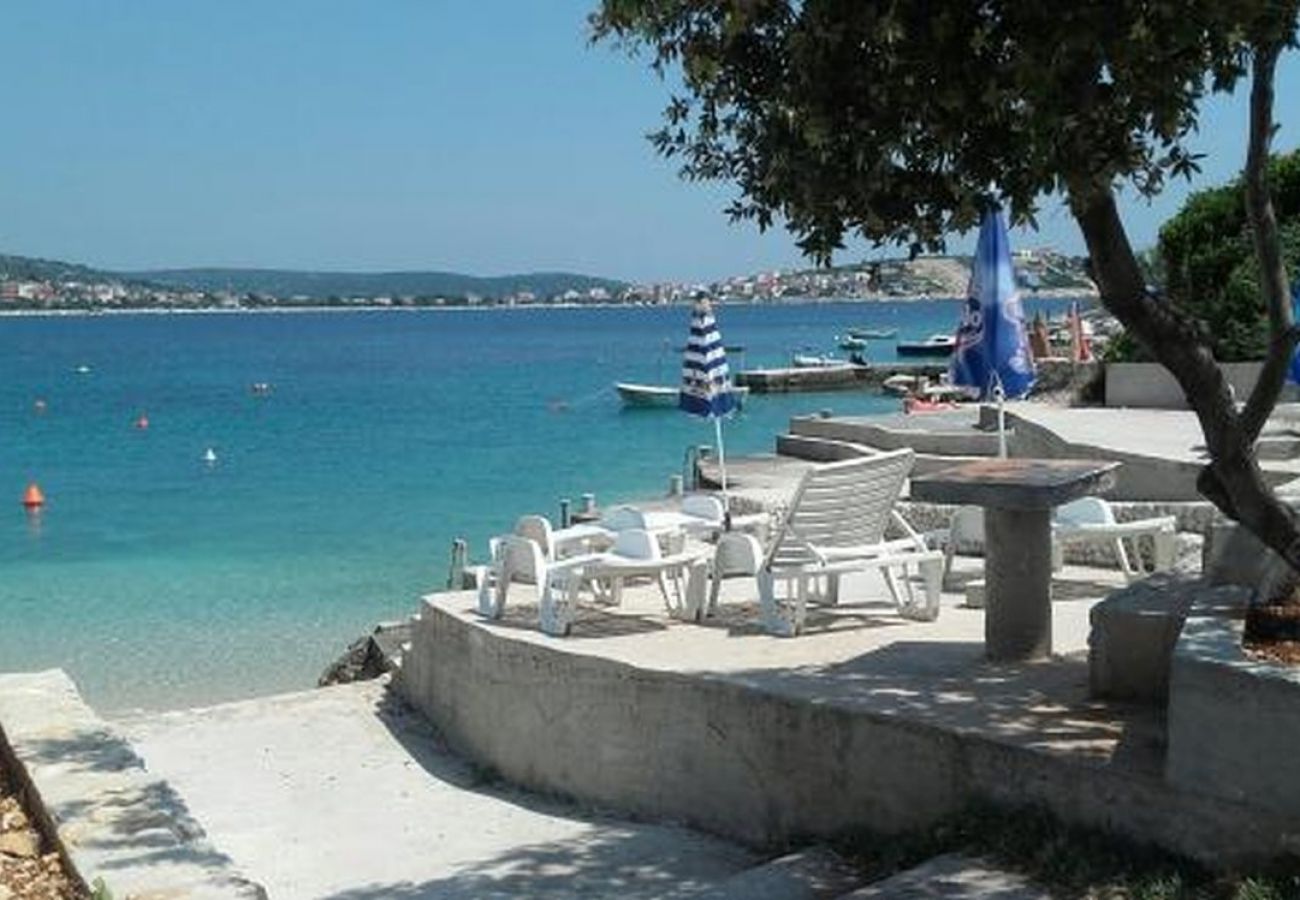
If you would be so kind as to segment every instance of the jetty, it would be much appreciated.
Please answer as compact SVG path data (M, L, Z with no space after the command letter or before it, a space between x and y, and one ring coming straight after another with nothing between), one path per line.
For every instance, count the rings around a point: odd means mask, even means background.
M755 393L792 393L866 389L879 389L885 380L896 375L923 376L937 380L948 368L946 363L891 363L860 365L847 362L841 365L814 367L796 367L749 369L736 373L734 380L737 386L746 387Z

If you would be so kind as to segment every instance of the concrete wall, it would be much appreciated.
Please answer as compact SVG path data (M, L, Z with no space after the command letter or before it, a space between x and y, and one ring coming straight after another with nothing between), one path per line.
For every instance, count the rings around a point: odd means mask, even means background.
M1186 623L1174 653L1171 669L1166 776L1171 784L1286 815L1300 815L1300 670L1247 656L1241 646L1242 621L1219 610L1198 606Z
M1157 457L1149 457L1090 446L1077 446L1061 439L1055 432L1009 413L1006 420L1015 424L1008 443L1010 456L1017 457L1107 459L1123 463L1115 474L1115 486L1103 495L1111 500L1134 500L1172 502L1189 502L1203 499L1195 486L1201 467L1198 463L1173 461Z
M734 678L638 668L586 653L578 640L537 643L518 639L426 601L396 688L434 722L454 748L518 784L651 818L676 820L758 846L831 835L859 827L889 832L932 824L977 796L1012 805L1045 805L1067 821L1112 829L1220 864L1249 855L1281 852L1286 835L1297 831L1278 818L1189 792L1171 790L1160 778L1125 768L1072 760L902 718L787 697Z
M1108 363L1106 367L1106 405L1112 407L1125 407L1175 409L1188 409L1182 389L1167 369L1156 363ZM1256 362L1224 363L1222 367L1239 400L1244 401L1256 383L1263 364Z

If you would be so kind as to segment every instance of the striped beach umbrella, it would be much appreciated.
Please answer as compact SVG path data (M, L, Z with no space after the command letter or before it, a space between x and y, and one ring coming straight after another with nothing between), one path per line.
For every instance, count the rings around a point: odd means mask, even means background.
M714 423L720 470L724 508L728 508L725 454L721 424L722 418L739 407L737 396L732 389L725 349L711 306L706 299L700 299L694 306L691 319L689 338L684 351L682 383L679 395L679 408L691 414L712 419Z

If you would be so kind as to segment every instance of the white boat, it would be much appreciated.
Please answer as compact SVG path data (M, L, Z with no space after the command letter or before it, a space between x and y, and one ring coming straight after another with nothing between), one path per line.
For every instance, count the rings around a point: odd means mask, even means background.
M675 387L629 383L616 383L615 388L625 406L634 407L674 407L678 405L679 389Z
M792 358L792 366L796 368L832 368L852 365L849 361L837 357L820 355L796 354Z
M615 388L625 406L636 408L677 408L680 389L674 386L651 385L634 383L616 383ZM749 393L749 387L739 387L732 385L729 391L741 398Z
M945 355L950 354L954 351L956 343L955 336L947 334L934 334L924 340L920 341L899 341L896 346L897 355Z

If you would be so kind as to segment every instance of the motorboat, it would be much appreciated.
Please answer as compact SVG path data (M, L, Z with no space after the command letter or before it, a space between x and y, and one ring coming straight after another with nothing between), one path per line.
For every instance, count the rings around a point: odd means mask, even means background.
M891 339L897 336L897 328L878 329L862 328L850 328L846 330L850 337L866 340Z
M866 348L868 343L866 339L850 335L844 335L839 340L839 348L846 350L862 350Z
M896 351L899 356L948 355L954 352L956 344L955 336L948 334L934 334L924 340L916 341L899 341L896 346Z

